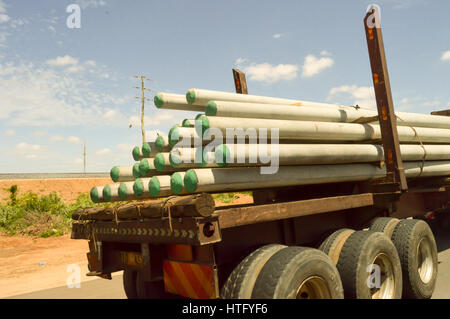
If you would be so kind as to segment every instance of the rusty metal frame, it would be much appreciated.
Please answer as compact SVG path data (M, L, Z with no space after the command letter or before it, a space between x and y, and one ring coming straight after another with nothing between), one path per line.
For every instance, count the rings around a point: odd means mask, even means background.
M394 110L394 106L389 78L382 34L380 23L380 18L377 6L372 5L368 11L364 19L364 24L372 73L372 76L377 104L378 114L383 146L384 150L387 175L385 180L386 184L391 184L393 190L406 191L408 188L401 157L397 128L397 119Z
M219 216L219 224L222 229L252 224L257 223L281 220L303 216L337 211L370 206L374 204L373 193L365 193L363 194L330 197L297 201L293 201L260 205L252 205L240 207L232 207L224 209L217 209L215 213Z
M172 244L205 245L221 241L221 235L217 217L212 216L204 218L195 217L191 218L187 217L173 219L169 222L168 218L161 219L157 218L140 221L123 221L118 223L111 221L93 222L95 221L81 222L73 222L71 239L88 239L95 238L96 241L107 242L141 243L148 242L154 244Z

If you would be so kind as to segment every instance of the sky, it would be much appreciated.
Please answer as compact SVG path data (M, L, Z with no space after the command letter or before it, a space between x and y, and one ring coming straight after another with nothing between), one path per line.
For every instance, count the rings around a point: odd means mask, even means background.
M152 101L155 92L185 93L190 87L234 92L232 68L238 68L246 72L249 94L272 96L302 100L374 107L374 97L363 20L367 7L374 2L361 0L336 1L192 0L135 0L131 1L111 0L0 0L0 173L83 172L83 142L87 144L87 172L107 172L115 165L132 165L131 149L141 143L139 90L133 88L141 83L132 75L145 75L153 80L146 82L146 87L154 91L147 94ZM384 41L396 111L424 113L450 108L450 2L446 0L379 0ZM147 135L150 140L159 132L167 133L171 126L197 114L192 112L158 110L150 100L146 105L145 120ZM80 28L69 28L67 20L74 11L66 10L73 3L80 7Z

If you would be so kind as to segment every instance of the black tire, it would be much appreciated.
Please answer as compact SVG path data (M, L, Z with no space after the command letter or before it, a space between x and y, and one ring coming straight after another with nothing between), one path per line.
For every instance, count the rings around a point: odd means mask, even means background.
M384 234L380 232L364 231L355 231L347 240L342 248L337 265L342 281L346 298L368 299L375 298L399 299L402 295L402 274L400 260L396 248L390 239ZM381 289L371 288L369 284L369 279L376 278L371 272L375 269L380 269L381 279L379 280ZM371 267L372 264L377 264L379 268ZM386 278L382 274L392 274Z
M370 227L370 230L376 232L381 232L385 234L388 238L392 238L393 231L400 220L396 218L384 217L380 217L373 220Z
M266 263L262 269L255 283L252 294L252 298L257 299L272 299L323 298L342 299L344 295L341 281L338 271L328 256L319 250L311 248L295 247L289 247L281 250L274 254ZM303 289L306 287L308 292Z
M127 269L125 269L123 273L123 284L125 292L126 295L128 299L137 299L136 280L137 276L137 272L133 270Z
M271 244L258 248L249 255L233 270L226 282L222 288L221 294L221 298L226 299L247 299L251 298L252 292L256 279L264 265L270 257L280 250L287 247L287 246L276 244Z
M151 282L144 281L142 272L137 272L136 283L137 299L171 299L175 297L175 296L164 291L164 284L163 280L159 280Z
M401 220L395 229L392 238L393 242L398 251L402 266L403 278L403 297L411 299L426 299L431 298L436 283L437 273L437 249L435 240L432 232L426 221L414 219L416 220Z
M350 229L344 228L336 231L327 237L322 243L319 248L323 252L330 257L334 264L336 265L342 248L345 242L351 234L356 231Z

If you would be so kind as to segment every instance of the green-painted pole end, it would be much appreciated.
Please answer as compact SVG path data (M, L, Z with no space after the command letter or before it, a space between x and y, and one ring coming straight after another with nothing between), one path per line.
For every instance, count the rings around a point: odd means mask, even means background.
M155 145L156 149L158 152L162 152L164 148L164 138L162 136L158 136L155 141Z
M137 146L136 145L133 149L132 154L133 158L135 161L139 161L141 158L141 151L139 147Z
M99 198L98 189L97 187L93 187L90 192L90 195L91 199L94 203L98 203L99 202Z
M169 141L169 145L172 147L176 145L179 141L180 140L179 131L178 129L179 125L175 125L170 129L168 137Z
M150 145L148 144L150 143L144 143L142 146L142 153L143 157L147 158L150 157L151 149Z
M151 167L149 159L144 159L140 161L139 166L139 173L140 177L146 176L151 169Z
M196 98L195 91L192 89L191 89L187 91L186 95L186 99L189 105L190 104L194 104Z
M217 112L217 104L213 101L209 101L206 107L205 111L205 115L208 116L216 116Z
M133 177L136 179L140 177L141 177L140 168L140 163L135 163L133 166L132 171Z
M157 93L154 98L154 103L157 108L161 108L163 105L163 100L162 96L158 93Z
M142 195L144 191L144 187L141 179L136 179L133 185L133 191L136 196L140 196Z
M106 185L103 189L102 196L103 194L103 200L108 202L111 201L111 189L110 185Z
M160 191L160 183L157 177L155 176L151 178L149 182L149 191L151 196L155 197L159 195Z
M176 172L177 173L172 174L170 180L170 185L171 189L174 194L179 194L183 189L183 179L180 173Z
M188 192L195 192L197 188L198 184L198 179L196 173L194 172L196 171L191 169L186 172L183 182L184 182L184 186Z
M171 152L169 156L169 161L172 167L176 168L177 167L181 164L181 156L172 152Z
M113 167L110 171L110 175L111 179L115 182L118 182L119 178L119 176L120 172L118 167L117 166Z
M121 183L119 186L118 191L119 198L122 200L126 200L128 196L128 194L127 187L125 183Z
M154 165L157 171L164 171L165 166L165 162L164 155L161 153L159 153L155 156L154 161Z

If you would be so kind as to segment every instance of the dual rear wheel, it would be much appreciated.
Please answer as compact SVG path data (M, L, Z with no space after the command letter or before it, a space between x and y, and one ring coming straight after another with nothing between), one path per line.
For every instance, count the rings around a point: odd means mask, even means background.
M420 299L431 298L436 281L437 271L437 252L435 240L430 228L423 220L401 220L383 217L375 220L368 231L356 231L349 229L340 229L330 235L317 249L300 247L288 247L281 245L267 245L256 250L246 258L235 268L222 288L221 295L225 299L247 298L310 299L347 298L370 299L389 299L410 298Z

